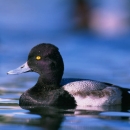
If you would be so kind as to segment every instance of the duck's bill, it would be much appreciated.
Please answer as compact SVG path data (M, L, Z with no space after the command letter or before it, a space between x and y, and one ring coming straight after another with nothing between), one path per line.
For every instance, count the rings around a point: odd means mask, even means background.
M28 62L25 63L21 66L13 70L11 70L8 72L6 73L9 74L19 74L28 72L32 71L29 67L27 63Z

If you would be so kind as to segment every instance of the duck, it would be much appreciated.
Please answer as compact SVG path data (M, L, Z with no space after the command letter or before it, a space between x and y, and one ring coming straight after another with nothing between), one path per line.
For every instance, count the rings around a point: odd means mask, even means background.
M19 101L19 105L22 106L54 106L61 107L59 106L66 107L87 106L102 106L119 105L123 104L128 105L130 104L130 95L128 91L130 91L130 89L126 88L119 87L119 86L108 83L97 81L96 80L72 78L62 78L64 71L64 63L58 47L50 43L41 43L33 47L29 53L27 60L24 64L17 68L9 71L7 74L18 74L30 72L35 72L39 74L39 77L37 83L32 87L26 91L20 96Z

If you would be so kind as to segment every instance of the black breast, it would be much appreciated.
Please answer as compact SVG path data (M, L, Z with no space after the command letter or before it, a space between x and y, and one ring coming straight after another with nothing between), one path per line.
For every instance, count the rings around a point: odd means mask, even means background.
M73 108L77 105L76 104L74 97L73 97L66 91L61 88L59 89L55 89L50 91L48 90L45 91L44 89L44 91L42 90L33 91L32 87L31 89L30 89L21 95L20 99L19 100L19 104L21 107L24 106L53 106L62 107L69 108Z

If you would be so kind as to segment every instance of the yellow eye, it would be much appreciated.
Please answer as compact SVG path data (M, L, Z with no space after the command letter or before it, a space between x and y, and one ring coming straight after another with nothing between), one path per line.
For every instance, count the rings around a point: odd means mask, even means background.
M41 58L41 56L36 56L36 60L40 60Z

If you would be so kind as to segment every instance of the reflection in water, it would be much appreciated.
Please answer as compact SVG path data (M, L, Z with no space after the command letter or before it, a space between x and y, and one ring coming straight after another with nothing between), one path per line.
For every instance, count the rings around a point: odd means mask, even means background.
M13 107L5 102L5 104L0 104L0 127L3 128L7 128L9 129L10 127L16 129L16 126L25 126L23 127L29 130L35 129L36 130L44 130L42 129L51 130L56 130L60 129L61 130L66 129L64 130L69 129L77 130L82 128L84 130L89 128L90 129L98 130L105 129L106 129L108 125L110 130L115 129L119 129L117 128L121 127L121 130L126 130L130 127L129 120L130 114L129 116L128 109L127 109L123 116L121 111L122 107L120 106L112 106L92 107L80 107L78 106L74 109L68 109L52 107L26 107L22 106L22 110L16 103ZM113 124L116 123L114 127Z
M63 120L63 115L64 114L60 113L59 109L50 107L34 107L30 109L30 106L29 108L30 112L27 110L21 109L19 106L7 106L3 107L4 106L0 107L0 128L2 124L8 124L11 126L5 125L9 127L10 127L15 124L16 126L19 125L23 125L27 127L29 126L29 130L31 128L39 129L40 128L48 130L55 130L59 129L60 125ZM25 108L27 109L27 107Z
M59 129L60 126L64 118L63 114L60 112L60 109L52 107L39 107L33 106L35 107L30 106L32 107L23 107L24 109L28 109L30 112L30 114L36 114L41 116L41 118L40 118L38 126L47 130L55 130Z
M92 121L91 123L89 122L88 124L87 120L95 120L100 123L104 121L108 122L108 120L111 121L111 120L120 121L122 120L123 121L124 119L128 121L129 119L129 115L124 118L121 113L122 109L122 106L118 105L116 106L112 106L90 107L88 106L84 107L80 107L78 106L74 109L68 109L52 107L31 107L33 106L28 107L22 106L23 109L26 109L30 111L30 113L28 114L40 115L41 117L38 124L35 126L41 126L39 127L44 128L48 130L56 130L60 128L70 129L70 128L74 129L78 129L81 127L84 129L88 128L89 125L89 128L97 128L97 126L96 125L92 125L93 123ZM109 116L109 112L113 112L116 113L116 111L118 115L111 116L111 113ZM102 125L100 124L100 127L104 128L106 127L105 125L107 124L103 123ZM80 124L76 125L78 124L75 122L80 122ZM85 118L80 118L80 117L84 117ZM68 123L66 123L67 121ZM85 126L84 124L85 122ZM69 127L68 125L69 124Z

